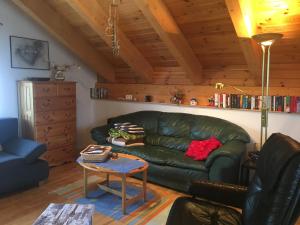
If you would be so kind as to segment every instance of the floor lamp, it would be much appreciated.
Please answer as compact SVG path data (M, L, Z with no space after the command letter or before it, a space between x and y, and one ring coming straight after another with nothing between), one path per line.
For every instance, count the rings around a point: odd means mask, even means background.
M272 45L276 40L281 39L283 35L279 33L265 33L261 34L258 34L251 37L261 46L262 50L262 71L261 84L262 89L261 118L260 142L260 149L262 148L263 142L265 142L267 138L268 118L268 114L270 106L269 93L269 81L270 59L270 49Z

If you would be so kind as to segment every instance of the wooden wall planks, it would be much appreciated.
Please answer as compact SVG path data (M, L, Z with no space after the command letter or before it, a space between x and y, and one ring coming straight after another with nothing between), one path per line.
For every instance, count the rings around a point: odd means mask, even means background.
M243 86L256 86L254 78L250 75L246 66L244 65L234 65L230 66L224 66L217 68L208 68L203 70L204 78L203 85L213 85L217 82L222 82L226 84L232 85ZM300 65L296 64L275 64L271 65L270 78L270 86L277 87L300 87ZM184 70L178 66L162 66L158 67L154 67L153 84L192 84L194 82L186 78ZM121 68L116 68L116 78L119 83L141 83L137 77L132 69L127 67Z
M187 85L176 85L142 84L117 84L97 83L96 87L108 88L108 99L117 100L122 98L124 99L126 95L131 94L137 101L144 102L145 95L151 95L153 98L153 102L160 103L170 103L170 99L172 94L177 90L181 90L185 94L185 98L183 104L189 105L189 100L194 97L197 98L200 106L208 106L208 98L212 96L217 92L231 94L240 94L242 93L231 87L227 86L221 91L216 90L213 86ZM281 95L300 96L300 88L272 87L270 89L270 95ZM261 95L261 87L255 87L237 86L241 89L246 92L244 93L255 95Z

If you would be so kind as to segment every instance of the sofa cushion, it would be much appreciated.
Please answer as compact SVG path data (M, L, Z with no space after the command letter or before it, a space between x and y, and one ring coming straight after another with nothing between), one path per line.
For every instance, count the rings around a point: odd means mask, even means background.
M188 147L191 142L192 141L188 138L183 138L173 137L158 135L147 135L145 139L145 143L150 145L166 147L170 149L171 150L179 150L185 152L188 148Z
M22 157L7 153L3 151L1 151L0 154L0 169L9 166L9 167L13 167L17 166L21 164L24 164L24 159Z
M5 152L19 156L24 158L27 164L28 163L33 163L40 156L46 151L46 146L45 144L41 144L37 142L31 140L19 138L15 138L3 144L3 148Z
M232 123L228 121L222 119L206 116L191 115L189 116L193 118L192 119L190 138L194 140L202 140L207 139L212 136L214 136L224 144L225 143L232 140L238 140L247 143L251 140L249 136L245 130L239 126Z
M180 152L180 151L159 146L154 146L148 145L144 146L122 147L112 145L114 153L115 152L116 152L134 155L139 157L151 163L159 165L175 167L180 168L196 170L207 171L207 169L202 161L194 161L193 159L189 158L184 155L184 152Z
M213 151L221 146L222 146L221 142L214 137L211 137L211 138L207 140L199 141L193 140L190 145L185 155L194 159L195 160L203 160L207 159L208 155Z
M188 138L190 133L190 122L189 117L187 114L179 113L162 113L159 119L159 126L158 131L159 135L165 136L180 137L184 137Z

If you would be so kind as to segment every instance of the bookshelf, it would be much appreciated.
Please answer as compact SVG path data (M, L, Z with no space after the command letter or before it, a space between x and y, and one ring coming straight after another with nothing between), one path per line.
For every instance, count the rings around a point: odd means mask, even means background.
M261 108L262 96L256 95L247 95L233 94L215 93L214 96L212 105L218 108L225 108L240 109L255 110L260 111ZM282 96L274 95L272 96L268 96L268 100L270 105L269 111L281 112L294 113L300 113L300 96Z
M187 85L166 85L144 84L136 84L104 83L96 83L95 88L102 88L107 90L107 94L105 99L99 99L99 100L137 103L150 104L168 105L181 107L182 106L186 107L201 108L211 109L230 110L248 111L259 112L259 107L254 108L232 107L225 107L217 105L209 105L208 98L214 98L216 94L237 95L241 96L242 95L232 88L228 88L224 89L220 92L213 87L215 86ZM270 87L270 95L275 96L300 96L300 88L272 87ZM182 90L185 95L184 101L178 105L170 103L170 99L175 90ZM239 87L247 93L252 96L260 96L261 91L261 87ZM190 99L195 98L198 100L198 104L195 106L190 106ZM145 102L144 100L146 95L152 96L152 102ZM132 98L136 101L130 100L130 101L125 99L125 95L132 95ZM270 112L283 113L291 113L290 111L282 112L280 111L270 110Z
M253 112L257 113L261 111L256 109L253 110L240 108L217 108L219 107L200 105L192 106L188 104L180 104L180 105L168 103L150 102L134 101L124 100L112 99L106 98L108 99L91 99L93 100L107 102L113 102L126 103L137 104L156 105L168 106L177 107L182 107L195 108L213 110L217 110L234 111L238 111ZM299 115L300 113L300 112L290 113L292 112L283 112L275 111L271 111L268 113L285 114L292 114Z

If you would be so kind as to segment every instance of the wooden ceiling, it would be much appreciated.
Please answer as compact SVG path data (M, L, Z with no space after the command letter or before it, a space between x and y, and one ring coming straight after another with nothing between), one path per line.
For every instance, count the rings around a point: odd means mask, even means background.
M35 19L76 54L102 77L108 82L131 83L188 84L212 84L217 81L224 81L236 85L254 86L259 84L260 70L260 48L248 37L256 33L279 32L284 34L284 38L272 46L271 65L272 76L271 85L275 86L300 87L300 0L121 0L119 7L119 36L121 44L120 57L113 57L110 45L110 39L103 34L107 17L110 0L46 0L42 2L38 0L11 0Z

